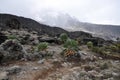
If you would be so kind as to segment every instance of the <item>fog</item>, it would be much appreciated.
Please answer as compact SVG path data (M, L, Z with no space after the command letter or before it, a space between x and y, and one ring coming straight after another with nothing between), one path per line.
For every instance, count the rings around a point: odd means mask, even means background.
M79 20L85 22L95 23L98 24L109 24L120 25L120 18L119 13L120 15L120 8L119 10L120 4L120 0L0 0L0 13L5 13L17 15L26 17L36 19L40 19L37 17L40 17L42 13L43 14L44 14L48 12L55 12L53 11L59 12L66 13L77 18Z

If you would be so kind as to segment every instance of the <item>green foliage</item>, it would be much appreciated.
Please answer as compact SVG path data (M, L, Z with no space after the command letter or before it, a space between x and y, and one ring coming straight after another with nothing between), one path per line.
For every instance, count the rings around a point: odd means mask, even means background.
M37 47L38 51L42 51L47 49L48 45L48 43L44 42L40 43L39 43Z
M111 45L110 48L112 51L118 51L118 47L114 45Z
M66 33L62 33L60 36L60 40L65 43L68 38L68 35Z
M63 46L65 48L61 54L61 55L68 56L73 55L77 52L75 51L78 51L79 47L78 49L78 42L75 40L69 38L66 33L64 33L60 35L60 38L63 43L64 43Z
M87 43L88 48L93 48L93 43L90 41L88 42Z
M101 55L104 57L117 58L119 59L118 55L119 56L118 52L119 54L120 51L119 44L115 44L117 43L109 45L105 45L102 47L95 47L95 46L92 48L91 49L92 51ZM106 67L106 64L105 65Z
M93 46L92 51L98 53L101 51L99 51L99 47L94 47Z
M109 67L109 65L107 63L103 63L100 67L102 70L110 68Z
M47 53L43 55L47 58L51 58L54 54L54 52L45 52Z
M14 35L10 35L9 34L8 39L16 39L18 38Z
M77 50L78 48L78 42L72 39L67 39L65 43L64 42L64 47L70 49Z
M115 45L117 46L118 49L119 54L120 52L120 43L119 43Z
M120 50L120 43L119 43L117 44L116 45Z
M104 47L93 47L91 48L93 52L98 53L103 55L106 54L106 51Z

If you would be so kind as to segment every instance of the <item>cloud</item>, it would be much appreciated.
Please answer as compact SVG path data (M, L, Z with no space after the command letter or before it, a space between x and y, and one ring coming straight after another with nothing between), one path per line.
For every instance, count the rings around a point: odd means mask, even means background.
M34 18L39 15L40 17L40 14L44 14L49 11L53 11L64 12L70 14L70 15L75 17L81 21L85 22L89 22L103 24L120 24L120 16L119 18L120 11L119 9L120 5L120 1L118 0L1 0L0 3L0 13L8 13L23 16L27 17Z

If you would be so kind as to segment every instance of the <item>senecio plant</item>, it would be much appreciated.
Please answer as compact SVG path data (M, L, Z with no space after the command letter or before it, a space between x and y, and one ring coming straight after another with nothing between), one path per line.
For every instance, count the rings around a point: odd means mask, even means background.
M87 41L87 47L91 49L92 47L93 49L93 44L90 40L88 43Z
M38 44L37 49L39 51L43 51L47 49L48 45L48 43L46 42L42 42Z
M68 36L66 33L62 33L60 36L60 40L64 43L67 41L68 37Z
M68 40L64 43L65 51L65 56L71 56L72 55L73 57L74 53L75 55L78 50L78 42L72 39L66 39Z
M62 33L60 36L61 41L63 41L64 45L63 43L63 47L66 49L63 51L64 56L67 56L74 55L78 49L78 42L72 39L70 39L66 33Z
M64 42L64 47L70 49L77 50L78 46L78 42L72 39L67 39L65 43Z

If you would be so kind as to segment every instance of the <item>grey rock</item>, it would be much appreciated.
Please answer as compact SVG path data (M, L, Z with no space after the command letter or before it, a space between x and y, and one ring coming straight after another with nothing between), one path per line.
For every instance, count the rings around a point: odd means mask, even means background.
M101 57L97 57L101 60L104 58Z
M41 37L43 38L39 37L38 38L40 42L43 42L54 43L58 43L59 40L55 39L57 38L47 37Z
M43 64L45 60L46 59L43 59L38 61L39 64Z
M20 66L12 66L14 67L10 67L10 68L6 70L9 74L15 74L20 73L22 69L21 68Z
M27 53L23 56L25 57L20 60L24 61L31 61L40 59L41 61L43 59L44 55L38 52L33 52L35 53Z
M32 40L32 44L37 45L39 42L36 38L33 42Z
M0 55L2 58L1 62L2 60L3 62L6 61L14 60L18 60L24 57L24 54L26 54L25 50L24 52L24 47L16 40L6 40L5 42L0 45Z
M117 79L116 80L120 79L120 73L117 73L113 72L112 74L113 78Z
M119 74L114 72L111 74L114 76L119 76Z
M82 51L78 51L78 53L77 53L80 57L80 59L86 61L86 60L93 61L97 59L97 57L95 56Z
M88 71L88 75L90 78L94 78L96 80L101 80L104 75L100 73L96 72L98 71L93 70L92 71Z
M63 64L60 64L64 67L68 67L72 65L72 64L68 62L64 62Z
M119 63L119 60L118 60L116 61L115 62L115 63Z
M33 67L32 70L38 70L40 68L36 67Z
M113 77L112 76L112 71L109 70L105 70L100 73L104 75L103 78L105 79Z
M8 76L8 72L1 72L0 75L0 80L9 80Z

